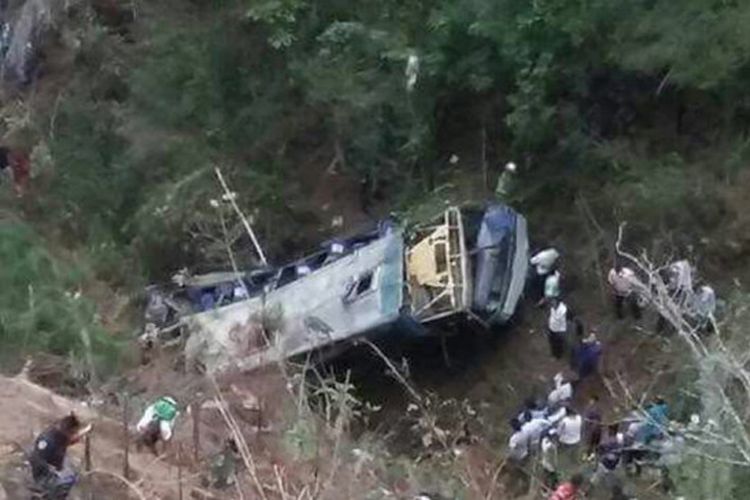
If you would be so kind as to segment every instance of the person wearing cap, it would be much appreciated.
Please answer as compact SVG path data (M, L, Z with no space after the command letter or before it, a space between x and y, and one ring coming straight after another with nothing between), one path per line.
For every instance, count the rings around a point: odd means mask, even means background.
M545 487L551 489L555 488L559 480L558 469L558 434L556 429L552 428L546 431L541 440L540 447L540 462L543 474L542 480Z
M516 164L512 162L508 162L505 166L502 173L498 179L495 190L495 194L498 199L502 201L506 200L511 191L513 178L517 169Z
M171 440L175 423L179 413L178 404L172 397L164 396L158 399L146 408L142 417L137 424L136 428L139 434L138 444L148 447L154 455L158 455L156 448L157 444L160 440L166 444Z

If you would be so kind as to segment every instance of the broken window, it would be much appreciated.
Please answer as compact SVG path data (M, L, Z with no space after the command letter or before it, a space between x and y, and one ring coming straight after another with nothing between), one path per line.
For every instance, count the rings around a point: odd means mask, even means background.
M359 296L370 290L372 288L373 276L373 272L369 272L359 278L356 289L356 296Z
M352 281L349 285L343 298L344 302L352 302L362 296L374 289L374 271L368 271L358 276L356 280Z

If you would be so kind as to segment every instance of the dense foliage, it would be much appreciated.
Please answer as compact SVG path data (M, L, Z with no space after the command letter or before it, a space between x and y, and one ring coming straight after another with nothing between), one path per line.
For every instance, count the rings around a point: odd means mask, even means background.
M749 4L727 0L649 1L581 0L420 0L372 2L285 0L172 1L143 6L134 23L113 28L105 17L90 19L84 10L71 11L67 22L77 34L71 76L53 103L40 102L23 126L37 138L34 160L36 196L25 204L30 216L51 229L54 241L86 250L98 278L132 287L167 276L180 266L208 268L226 264L226 242L232 243L242 266L254 263L249 243L228 213L229 234L225 234L211 202L220 195L211 167L221 165L273 258L287 258L322 238L319 208L309 204L312 182L333 168L354 177L362 186L354 195L366 210L374 200L384 201L382 209L410 209L416 200L489 196L501 164L513 159L520 167L513 198L527 213L569 206L583 198L606 223L626 218L662 235L679 226L685 238L717 229L716 222L728 211L718 186L733 181L750 154L746 137L750 108L743 85L748 69L748 39L741 30L750 16ZM448 162L455 153L467 161ZM60 83L41 79L40 86Z
M718 212L697 201L694 215L677 208L682 203L717 198L711 183L731 178L748 155L745 137L750 105L743 93L749 43L741 28L750 16L750 6L741 2L708 0L619 2L612 0L424 0L368 2L285 0L233 0L194 2L174 1L144 8L132 37L142 37L135 45L118 43L98 27L84 32L76 64L76 75L56 113L50 149L54 170L44 202L46 211L63 217L75 237L84 237L93 248L108 242L153 279L170 271L164 268L205 261L204 236L212 220L208 202L218 194L210 167L217 162L226 168L247 209L261 222L261 234L275 256L287 256L299 241L299 230L312 217L301 204L311 187L295 181L302 167L323 170L329 161L362 181L361 204L386 197L394 204L459 178L483 179L485 194L489 194L500 164L511 159L520 164L517 200L530 206L541 199L564 204L583 193L597 203L592 187L633 218L657 216L658 225L712 224ZM472 159L454 168L445 160L455 152ZM478 159L479 137L484 137L483 160ZM46 133L47 122L40 120L36 128Z
M3 221L0 225L0 261L7 264L0 267L0 278L4 284L0 299L0 341L3 347L0 357L0 366L6 368L23 360L23 355L39 351L43 351L65 357L72 356L71 362L85 369L87 351L95 353L95 371L111 373L115 368L114 362L117 351L116 340L106 332L97 319L94 304L82 295L79 287L86 270L79 267L71 267L69 263L49 253L40 237L32 229L20 222Z

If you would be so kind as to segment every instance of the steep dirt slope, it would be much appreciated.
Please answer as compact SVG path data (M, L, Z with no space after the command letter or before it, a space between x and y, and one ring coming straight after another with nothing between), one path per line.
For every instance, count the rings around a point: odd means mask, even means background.
M97 472L90 476L97 498L128 498L167 499L177 498L177 467L157 459L147 452L141 454L132 448L130 454L131 481L141 494L113 475L122 473L124 449L123 444L123 430L121 424L111 419L103 417L85 405L57 395L42 387L35 385L22 377L10 378L0 377L0 469L0 483L6 491L9 498L16 498L23 493L23 485L29 473L23 466L22 450L28 449L34 435L59 417L71 411L77 412L81 417L94 423L95 428L91 442L92 466ZM73 461L83 464L84 446L78 445L71 450ZM186 479L184 488L186 498L195 485L191 483L189 475L185 473Z

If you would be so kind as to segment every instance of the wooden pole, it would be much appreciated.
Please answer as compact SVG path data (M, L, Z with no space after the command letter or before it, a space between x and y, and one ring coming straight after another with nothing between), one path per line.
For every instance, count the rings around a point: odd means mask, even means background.
M192 407L193 435L193 458L197 465L200 459L200 416L201 406L200 402L193 402Z
M178 473L178 500L183 500L183 490L182 471L182 467L183 447L181 442L178 446L178 455L177 459Z
M130 440L128 424L129 402L129 396L125 393L123 404L123 413L122 418L124 441L124 453L123 476L124 478L129 479L129 440Z
M91 472L92 468L91 449L91 438L90 434L86 434L84 438L85 454L84 459L85 467L85 471L87 474ZM94 500L94 494L91 482L91 477L86 481L86 485L88 489L88 500Z
M90 472L92 468L91 453L91 443L90 434L86 434L84 439L85 453L85 471Z

